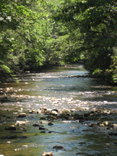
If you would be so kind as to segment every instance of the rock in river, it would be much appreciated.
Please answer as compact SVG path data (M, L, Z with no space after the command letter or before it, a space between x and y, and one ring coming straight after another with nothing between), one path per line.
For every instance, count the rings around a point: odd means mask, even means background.
M5 127L5 130L16 130L16 127L13 125L12 125L8 127Z
M51 153L45 153L45 152L40 156L52 156L54 155L50 152Z
M49 127L50 126L54 124L51 122L48 123Z
M23 138L21 139L27 139L27 136L20 136L15 135L11 136L4 136L0 138L3 139L16 139L21 138L19 139Z
M52 148L57 150L55 151L61 150L65 151L66 150L62 147L64 146L58 145L57 145Z
M45 129L43 125L39 125L39 130L47 130L46 127Z
M40 124L36 123L32 125L35 127L39 127L39 125Z
M113 124L112 127L113 125L113 129L117 130L117 124Z
M23 118L21 117L26 117L26 113L21 113L16 117Z

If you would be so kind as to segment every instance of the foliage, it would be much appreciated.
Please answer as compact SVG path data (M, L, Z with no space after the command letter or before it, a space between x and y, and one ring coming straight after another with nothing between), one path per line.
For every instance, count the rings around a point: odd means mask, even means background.
M41 42L40 39L39 33L40 29L38 25L41 23L41 25L43 24L42 19L45 15L35 11L37 8L37 6L40 7L40 11L45 4L45 3L40 1L34 0L35 1L27 0L20 1L18 0L15 0L11 1L0 1L0 7L1 5L0 12L0 62L1 60L3 65L0 66L0 70L4 70L5 73L5 70L8 74L8 68L9 70L9 74L13 72L18 72L21 68L21 70L25 70L28 68L34 68L39 66L42 65L44 60L43 55L43 47ZM41 19L41 21L38 20Z
M18 0L14 0L11 2L10 0L6 1L1 0L3 1L0 1L0 35L0 59L5 67L8 67L12 72L16 73L20 71L29 70L35 70L39 68L41 66L51 64L55 64L59 62L58 60L61 58L61 51L60 53L58 49L56 49L57 42L55 41L57 37L55 30L56 25L54 21L50 17L54 8L56 11L56 7L53 7L53 3L50 1L47 2L43 0L33 0L35 1L28 0L24 0L22 1ZM4 68L4 72L8 73L6 69ZM0 71L3 70L3 69L0 65Z
M54 65L59 64L66 62L69 63L76 62L80 59L85 59L85 66L89 71L96 76L100 76L113 83L117 83L117 55L116 51L117 41L117 2L114 0L67 0L69 1L61 0L47 0L49 1L41 0L21 0L1 0L0 3L0 75L12 75L18 72L28 70L34 70L38 69L42 66Z
M64 2L62 9L58 10L57 14L53 16L56 21L60 21L64 23L66 26L71 28L70 31L79 30L81 34L80 36L78 33L78 37L77 41L78 45L80 45L77 50L78 53L80 53L85 56L86 61L85 64L87 68L88 69L94 74L98 75L100 74L104 76L106 76L108 70L109 80L109 81L113 82L115 80L113 79L110 80L110 77L115 73L114 69L112 70L111 71L111 67L113 63L114 57L114 52L113 50L117 43L117 2L114 0L99 0L95 1L91 0L77 0L79 1L73 0L75 1L71 0L66 3L66 5Z

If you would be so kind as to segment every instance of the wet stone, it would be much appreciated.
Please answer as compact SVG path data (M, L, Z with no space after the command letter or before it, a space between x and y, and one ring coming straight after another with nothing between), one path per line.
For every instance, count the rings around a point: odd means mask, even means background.
M3 139L17 139L19 138L23 139L27 139L27 136L20 136L15 135L11 136L4 136L0 138Z
M61 150L65 151L64 147L60 145L57 145L52 148L57 150L55 151Z
M37 123L33 124L34 127L39 127L39 124L35 124Z
M28 145L22 145L22 148L28 148Z
M110 122L109 121L105 121L103 122L105 126L109 126L110 124Z
M60 112L58 110L58 109L52 109L52 111Z
M16 117L23 118L21 117L26 117L26 113L21 113Z
M95 127L97 125L94 123L89 123L89 127Z
M108 143L105 143L105 146L110 146L112 144Z
M48 133L56 133L53 131L48 131Z
M56 117L52 115L51 115L47 117L47 119L52 120L57 120L57 117Z
M46 111L48 109L45 107L39 109L42 110Z
M18 126L22 125L26 125L26 121L16 121L15 125Z
M53 154L51 152L47 153L44 152L41 156L53 156Z
M39 125L39 130L47 130L43 125Z
M36 110L30 110L29 113L32 114L37 114L40 113Z
M39 132L41 133L46 133L46 131L44 130L42 131Z
M46 117L40 117L40 120L46 120Z
M102 122L98 122L97 125L101 127L103 127L110 126L110 122L108 121L104 121Z
M45 108L40 108L41 112L41 113L45 113L46 115L47 109L48 108L43 107Z
M113 129L117 130L117 124L114 124L112 125Z
M85 145L87 143L83 142L79 142L80 145Z
M100 127L104 127L106 126L102 123L100 123L99 125Z
M116 132L112 132L108 134L112 136L117 136L117 133Z
M51 122L48 123L49 127L50 126L54 124Z
M5 127L5 130L16 130L16 127L13 125L12 125L8 127Z
M56 111L51 111L51 114L57 116L58 114L58 112Z

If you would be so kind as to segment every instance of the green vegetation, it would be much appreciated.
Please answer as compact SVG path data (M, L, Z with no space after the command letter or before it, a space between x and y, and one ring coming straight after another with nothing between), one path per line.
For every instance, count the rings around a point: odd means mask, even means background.
M83 59L85 66L92 74L96 76L101 77L114 84L117 83L117 2L114 0L68 0L67 2L64 0L50 0L46 1L42 0L22 0L24 1L16 0L1 0L0 3L0 68L1 82L5 77L12 76L18 72L22 72L26 70L36 70L43 66L77 62L79 59Z
M77 48L77 52L83 54L81 55L85 60L85 65L87 69L91 71L92 74L99 77L99 76L104 78L108 81L112 83L117 83L117 52L116 48L117 44L117 2L114 0L99 0L95 1L91 0L81 0L77 1L75 0L71 0L66 3L64 3L62 8L54 17L56 21L60 21L64 23L69 28L70 28L71 32L75 32L79 30L77 42L76 42L78 46Z

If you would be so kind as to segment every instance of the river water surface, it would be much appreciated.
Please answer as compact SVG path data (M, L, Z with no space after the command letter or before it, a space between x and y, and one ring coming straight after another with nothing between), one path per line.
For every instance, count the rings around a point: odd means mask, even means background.
M54 156L64 156L87 155L92 155L96 156L103 155L109 155L116 156L117 150L117 135L109 136L108 134L110 130L103 128L93 128L88 126L89 121L85 121L81 123L77 120L58 120L53 122L54 126L49 126L46 121L43 121L45 127L54 133L40 133L39 128L32 126L35 123L41 122L40 121L41 114L29 114L30 111L35 110L40 111L40 108L63 110L67 110L76 111L80 114L87 112L98 110L104 110L113 112L113 113L108 120L110 120L115 123L117 123L117 87L109 86L103 81L89 77L75 77L76 75L83 76L88 74L88 71L85 70L82 65L72 65L74 66L67 65L69 66L55 68L38 73L27 73L19 76L19 83L14 83L14 82L2 84L0 90L1 101L0 106L0 155L7 156L41 156L42 153L47 152L52 152ZM21 135L29 137L27 139L19 138L13 138L15 139L7 138L1 138L7 136L19 135L19 132L5 130L5 126L13 125L19 121L24 121L25 123L19 130L27 128ZM24 112L28 114L25 118L18 118L16 117L19 112ZM55 150L53 147L57 145L61 145L66 150ZM114 132L117 132L116 128Z

